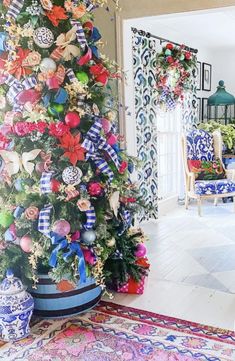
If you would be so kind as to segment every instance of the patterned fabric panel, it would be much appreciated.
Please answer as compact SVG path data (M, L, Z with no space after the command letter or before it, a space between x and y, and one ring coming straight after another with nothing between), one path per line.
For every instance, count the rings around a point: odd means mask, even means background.
M156 117L157 119L156 106L155 76L156 68L156 43L155 39L149 39L133 33L133 65L134 75L135 97L135 108L136 130L137 154L138 158L142 162L142 166L138 173L138 182L141 194L147 204L151 207L152 211L146 210L139 220L147 220L150 218L158 218L158 168L157 145L157 138Z
M213 137L207 132L206 131L197 129L190 132L187 136L187 158L190 159L198 160L211 161L215 159L213 143Z
M223 194L228 193L235 192L235 182L225 179L221 180L213 181L196 181L195 184L195 193L199 195L204 195Z

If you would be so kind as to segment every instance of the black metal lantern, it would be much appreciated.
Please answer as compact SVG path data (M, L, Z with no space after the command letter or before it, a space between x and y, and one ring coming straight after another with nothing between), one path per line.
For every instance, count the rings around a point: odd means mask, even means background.
M225 89L224 81L220 79L216 92L208 98L207 109L207 119L210 120L221 121L225 124L229 123L233 120L235 120L235 98L232 94L228 93Z

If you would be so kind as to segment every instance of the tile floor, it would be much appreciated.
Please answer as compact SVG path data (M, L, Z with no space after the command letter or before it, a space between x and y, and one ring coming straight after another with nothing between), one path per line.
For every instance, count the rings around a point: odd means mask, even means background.
M143 296L116 294L113 302L171 316L226 329L234 330L235 324L235 215L232 204L219 203L217 207L208 202L204 202L202 218L197 216L196 204L191 204L188 212L181 206L156 221L150 221L142 225L150 239L148 246L149 258L151 262L151 270Z

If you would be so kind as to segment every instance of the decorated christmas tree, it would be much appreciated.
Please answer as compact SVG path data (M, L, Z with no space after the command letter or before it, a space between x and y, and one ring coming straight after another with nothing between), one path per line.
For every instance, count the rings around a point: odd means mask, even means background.
M0 6L1 15L0 24L0 168L0 232L1 236L0 251L0 278L4 277L6 271L9 267L25 282L36 283L39 273L46 273L57 283L65 279L75 283L85 281L88 276L94 277L98 284L116 289L131 279L138 281L146 272L148 265L145 255L144 236L141 230L133 227L135 215L142 206L137 186L130 181L130 175L136 164L135 160L129 157L121 146L122 139L117 132L118 105L109 82L119 76L115 65L99 52L101 36L93 22L94 10L105 1L98 0L3 0Z

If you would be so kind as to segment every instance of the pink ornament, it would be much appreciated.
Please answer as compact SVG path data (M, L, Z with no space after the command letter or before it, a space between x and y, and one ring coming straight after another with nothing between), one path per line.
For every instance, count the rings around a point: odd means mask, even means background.
M113 134L111 134L108 138L107 143L112 146L117 143L117 136L116 136Z
M23 251L27 253L30 253L32 249L32 243L33 245L32 239L28 236L27 235L23 236L20 240L20 246Z
M110 132L111 127L111 123L108 119L104 118L102 118L102 127L105 133L106 134Z
M35 104L39 102L41 98L41 93L38 91L34 89L27 89L29 90L24 90L19 93L16 98L17 103L21 105L23 105L28 102L32 103L30 104Z
M81 232L77 231L76 232L72 234L71 239L71 241L75 242L76 241L80 239L80 233Z
M75 127L79 126L80 122L80 118L78 114L79 113L73 112L68 112L65 117L65 121L66 125L67 125L71 128L77 128Z
M135 254L136 257L140 258L145 256L147 252L146 247L143 243L139 243L137 246L137 248L134 254Z
M46 83L48 87L50 90L53 89L58 89L59 87L59 82L56 76L53 76L46 80Z
M88 249L83 249L83 252L84 258L86 262L87 263L91 265L94 265L96 262L96 258L92 251Z
M53 231L54 232L60 235L61 236L65 236L70 233L70 229L71 229L69 222L68 222L65 220L59 220L55 222L52 229Z

